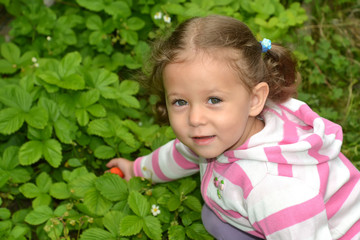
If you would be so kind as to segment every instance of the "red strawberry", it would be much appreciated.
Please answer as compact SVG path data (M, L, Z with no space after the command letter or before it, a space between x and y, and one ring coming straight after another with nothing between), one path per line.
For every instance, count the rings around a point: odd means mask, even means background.
M110 172L114 174L116 174L120 176L122 179L124 177L124 173L117 167L114 167L110 169Z

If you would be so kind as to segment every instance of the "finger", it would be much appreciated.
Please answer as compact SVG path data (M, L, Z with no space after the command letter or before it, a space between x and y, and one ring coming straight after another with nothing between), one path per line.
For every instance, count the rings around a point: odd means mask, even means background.
M120 159L116 158L111 160L105 165L109 168L117 166L117 164L119 160Z

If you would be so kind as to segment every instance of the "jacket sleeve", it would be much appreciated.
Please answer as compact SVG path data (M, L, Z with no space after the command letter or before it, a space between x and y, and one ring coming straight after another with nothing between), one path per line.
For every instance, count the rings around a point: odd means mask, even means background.
M296 240L308 239L309 240L328 240L332 239L330 232L326 211L323 198L319 192L307 185L302 181L298 179L278 176L268 175L252 190L247 199L248 215L250 221L256 231L261 233L268 239L285 240L289 239Z
M178 140L176 139L169 142L163 146L159 148L150 154L136 159L134 165L134 171L135 175L149 179L156 183L161 182L165 182L170 181L188 176L193 174L199 171L198 157L187 147Z

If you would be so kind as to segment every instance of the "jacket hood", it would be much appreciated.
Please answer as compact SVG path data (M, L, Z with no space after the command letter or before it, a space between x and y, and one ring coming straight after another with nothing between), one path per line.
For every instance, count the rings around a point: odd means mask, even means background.
M264 129L253 136L245 143L236 150L228 151L217 158L218 162L231 162L241 160L251 160L266 161L284 164L299 165L313 165L328 161L335 158L339 155L341 148L343 136L341 126L321 117L311 109L308 105L301 101L294 99L290 99L286 102L281 104L276 104L270 101L267 103L262 115L265 125Z

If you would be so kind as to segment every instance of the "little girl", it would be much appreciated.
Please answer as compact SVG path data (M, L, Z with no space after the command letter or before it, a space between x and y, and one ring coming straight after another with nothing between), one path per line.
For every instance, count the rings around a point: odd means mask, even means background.
M220 16L209 16L185 21L166 39L157 45L153 55L154 65L148 84L161 99L158 109L160 115L167 118L177 138L148 155L132 161L121 158L111 160L106 166L120 168L128 179L134 176L150 178L155 182L165 182L191 175L200 171L202 196L205 202L202 213L202 218L205 228L217 239L316 239L320 240L335 239L360 239L360 173L340 151L342 143L342 130L340 126L320 117L304 103L293 98L299 78L296 69L296 63L289 51L277 44L270 45L269 39L259 43L246 25L232 18Z

